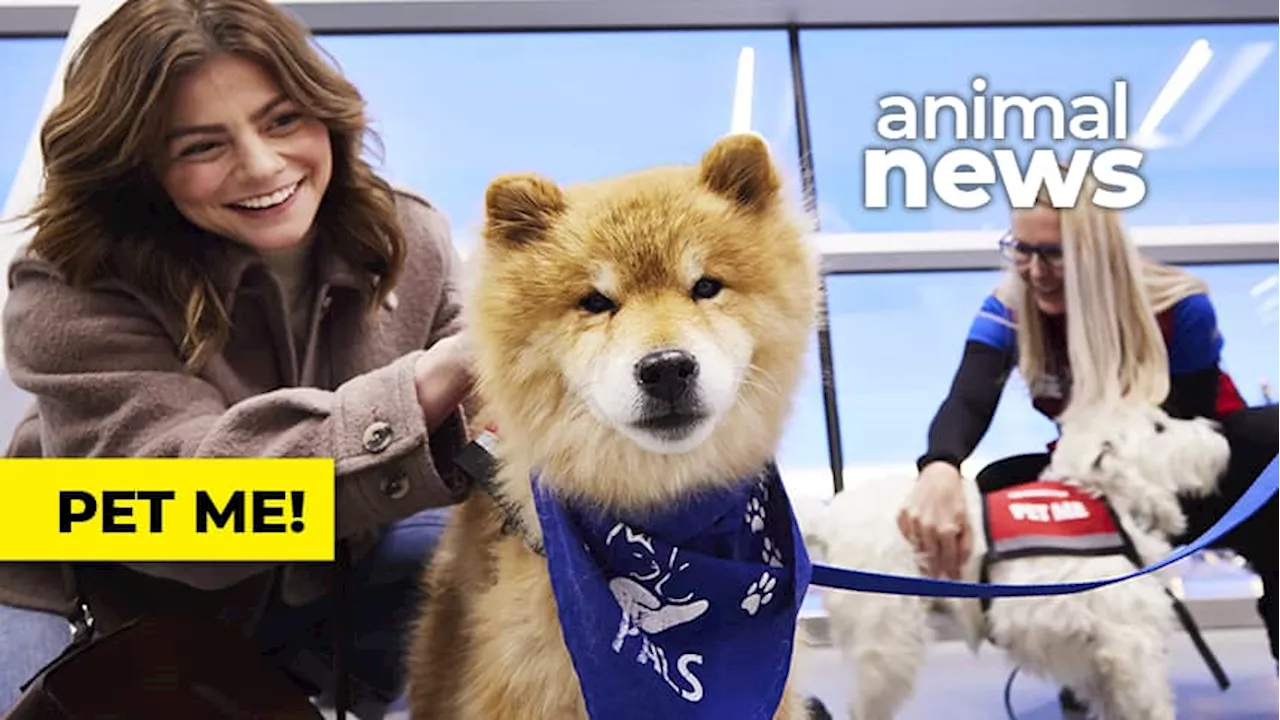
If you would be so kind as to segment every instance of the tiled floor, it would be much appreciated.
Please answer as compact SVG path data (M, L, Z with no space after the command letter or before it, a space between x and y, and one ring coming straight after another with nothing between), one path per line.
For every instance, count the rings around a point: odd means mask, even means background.
M1276 665L1270 656L1265 635L1254 608L1255 579L1231 561L1185 561L1181 591L1205 632L1205 637L1229 675L1233 685L1225 692L1219 691L1205 665L1184 633L1172 637L1173 676L1179 699L1179 720L1276 720L1280 713ZM975 658L958 642L935 643L915 696L897 720L1008 720L1003 703L1004 689L1011 669L999 654L987 647ZM822 699L836 718L843 720L850 695L852 673L842 665L834 648L822 646L802 648L798 669L799 688ZM1057 704L1057 688L1035 678L1019 674L1012 689L1012 704L1017 720L1056 720L1062 717ZM801 616L807 621L820 621L823 611L816 595L809 597ZM385 720L408 720L407 712L398 709Z
M1226 692L1220 691L1184 633L1173 636L1173 675L1178 695L1180 720L1276 720L1278 711L1276 666L1269 653L1263 629L1221 630L1205 632L1206 640L1222 663L1233 684ZM987 652L987 648L976 658L959 642L945 642L934 645L916 697L905 707L900 720L1005 720L1003 695L1010 668L997 653ZM834 649L810 648L801 656L800 675L803 689L822 698L835 717L843 719L849 696L851 677L841 665ZM1057 688L1021 673L1014 682L1011 699L1017 720L1048 720L1062 717L1057 704Z
M1262 628L1243 630L1220 630L1205 632L1206 639L1223 664L1233 684L1225 693L1219 690L1199 657L1183 633L1173 638L1173 673L1179 700L1179 720L1276 720L1278 711L1276 666L1270 656ZM1010 668L997 653L985 651L975 658L958 642L944 642L934 645L916 697L907 705L899 720L1008 720L1002 700ZM821 698L837 719L843 719L850 689L849 676L832 648L805 648L799 663L800 688ZM1027 675L1019 675L1014 683L1011 698L1016 720L1056 720L1062 717L1057 704L1057 689ZM397 711L385 720L407 720L407 713Z
M1184 598L1233 684L1226 692L1221 691L1185 634L1179 633L1172 638L1172 673L1178 696L1179 720L1276 720L1280 713L1276 663L1272 660L1253 600L1259 591L1257 579L1229 554L1205 553L1182 562L1175 591ZM959 642L947 641L934 644L916 696L905 708L899 720L1010 720L1004 708L1004 690L1012 668L988 646L976 658ZM837 652L828 646L803 648L798 670L801 689L822 699L836 718L843 720L850 695L852 673L841 664ZM1057 720L1062 717L1057 701L1057 687L1021 673L1014 682L1010 700L1017 720ZM821 628L824 614L818 595L809 595L800 616L815 629ZM398 710L385 720L407 720L407 713ZM944 637L954 636L944 625L940 627Z

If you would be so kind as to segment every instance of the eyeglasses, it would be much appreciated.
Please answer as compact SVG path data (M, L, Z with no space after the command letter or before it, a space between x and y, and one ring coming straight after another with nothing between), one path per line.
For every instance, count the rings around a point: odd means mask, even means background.
M1044 264L1054 270L1061 270L1064 264L1063 249L1061 244L1048 244L1040 245L1027 243L1016 239L1008 233L998 242L1002 256L1016 265L1022 267L1030 265L1035 257L1039 256Z

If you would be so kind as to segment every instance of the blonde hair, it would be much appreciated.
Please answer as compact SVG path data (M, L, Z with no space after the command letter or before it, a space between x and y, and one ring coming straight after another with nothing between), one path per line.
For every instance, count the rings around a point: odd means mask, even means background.
M1169 393L1168 353L1156 316L1189 295L1208 292L1204 282L1183 270L1141 257L1116 211L1097 206L1091 200L1098 186L1091 174L1087 175L1076 205L1058 210L1062 237L1064 268L1064 296L1068 311L1065 318L1071 387L1068 411L1121 400L1161 404ZM1047 373L1044 320L1036 305L1032 291L1012 266L996 294L1016 311L1019 371L1032 393L1045 382ZM1041 188L1035 205L1053 209L1047 189Z

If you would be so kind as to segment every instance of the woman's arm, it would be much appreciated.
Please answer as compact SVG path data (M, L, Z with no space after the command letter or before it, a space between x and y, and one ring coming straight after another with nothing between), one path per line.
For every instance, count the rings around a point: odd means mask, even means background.
M947 396L930 424L927 451L917 462L918 470L935 461L946 462L957 467L972 453L990 426L1016 353L1016 336L1011 315L1002 303L993 296L987 298L971 326L960 364L955 374Z
M429 351L414 351L374 371L354 377L332 391L313 388L283 388L232 403L211 383L186 371L168 332L140 300L123 291L72 289L42 262L21 260L10 270L11 290L3 318L7 364L14 384L36 397L45 457L317 457L334 459L337 483L337 532L342 538L406 516L421 509L452 504L462 494L448 461L463 438L455 409L437 432L429 432L418 389L420 364ZM268 564L144 564L137 569L207 589L227 587L268 568ZM437 339L450 333L449 318L434 330ZM448 397L453 381L436 378Z
M418 360L416 393L431 432L447 421L451 424L444 440L457 441L458 447L443 447L449 443L433 443L433 451L451 458L465 441L466 435L461 408L471 389L470 356L459 335L462 321L458 279L461 261L454 245L448 224L429 202L417 195L406 191L397 191L397 209L411 249L416 249L406 261L409 271L417 263L430 260L429 266L418 267L411 275L436 274L441 278L434 321L426 345L428 352ZM422 257L428 249L434 251L429 257Z
M927 451L916 463L919 469L933 461L943 461L958 467L973 452L992 422L1008 372L1006 355L988 345L971 340L966 343L963 357L955 375L949 393L930 424Z
M1162 407L1172 416L1182 418L1201 417L1216 418L1220 379L1221 352L1224 342L1217 324L1215 309L1207 295L1195 294L1181 300L1172 307L1172 326L1168 344L1170 379L1170 393Z

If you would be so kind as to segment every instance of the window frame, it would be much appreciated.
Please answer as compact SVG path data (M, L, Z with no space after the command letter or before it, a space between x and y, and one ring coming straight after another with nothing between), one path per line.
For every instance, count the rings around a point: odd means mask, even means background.
M1070 3L1027 3L1015 2L957 3L946 0L904 0L893 3L853 3L846 0L769 0L747 4L736 0L649 0L645 2L581 0L450 0L289 0L280 3L317 33L365 33L572 30L582 29L607 30L823 27L878 27L1079 25L1119 24L1124 25L1234 23L1277 23L1280 13L1271 0L1237 0L1228 4L1205 3L1200 0L1076 0ZM78 10L111 4L114 0L0 0L0 36L37 35L66 35L75 23Z
M1000 233L987 231L940 231L935 232L816 233L812 240L825 274L998 269L1004 266L997 244ZM1210 225L1182 226L1133 226L1128 229L1140 252L1153 259L1172 264L1212 264L1280 261L1280 224L1242 224Z

